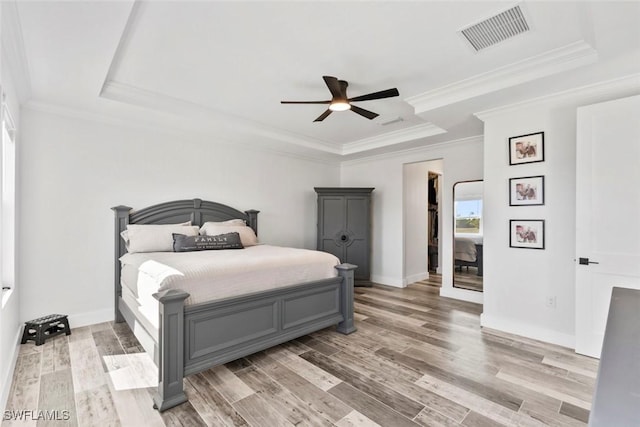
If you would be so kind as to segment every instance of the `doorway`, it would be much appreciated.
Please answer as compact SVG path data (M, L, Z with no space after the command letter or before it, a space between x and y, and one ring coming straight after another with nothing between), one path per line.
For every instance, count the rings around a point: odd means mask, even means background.
M427 250L428 262L427 269L429 274L439 274L441 270L441 265L439 260L442 252L439 248L440 237L439 233L440 229L439 225L441 220L439 207L441 199L441 174L430 171L428 173L427 198L427 242L428 246Z
M403 197L404 259L403 286L428 279L431 273L436 279L439 275L442 264L442 228L441 224L442 210L441 195L443 170L443 160L434 160L403 164Z

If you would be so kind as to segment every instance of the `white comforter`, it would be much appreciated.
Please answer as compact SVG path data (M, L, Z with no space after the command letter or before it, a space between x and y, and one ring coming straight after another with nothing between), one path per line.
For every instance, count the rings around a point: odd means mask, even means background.
M214 250L178 253L164 252L126 254L120 258L123 266L122 282L129 296L136 299L139 306L157 306L153 293L168 289L180 289L189 293L190 297L185 301L186 305L194 304L281 287L294 284L329 278L337 276L335 266L340 263L337 257L324 252L266 245L259 245L237 250Z
M467 238L455 237L454 247L455 259L458 260L470 262L475 262L477 259L477 254L476 243L471 239Z

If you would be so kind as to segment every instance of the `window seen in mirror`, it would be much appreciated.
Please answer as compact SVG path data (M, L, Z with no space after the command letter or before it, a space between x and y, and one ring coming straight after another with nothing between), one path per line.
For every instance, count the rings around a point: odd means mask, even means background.
M474 200L455 201L455 208L456 216L455 221L456 233L473 234L480 234L482 227L481 220L482 222L482 199Z

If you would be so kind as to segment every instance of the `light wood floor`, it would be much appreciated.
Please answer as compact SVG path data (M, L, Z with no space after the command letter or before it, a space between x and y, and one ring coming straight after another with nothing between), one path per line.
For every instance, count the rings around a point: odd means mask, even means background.
M454 286L458 288L471 290L476 291L483 291L483 277L477 275L477 267L464 267L457 267L454 271Z
M21 346L7 410L69 410L70 421L32 422L5 421L2 425L157 426L256 426L265 427L298 425L331 426L488 426L583 425L587 421L598 361L573 354L572 350L479 328L481 306L438 297L436 282L425 281L402 289L377 286L356 289L357 332L348 336L338 334L330 328L237 361L188 377L184 386L191 401L161 414L152 409L151 394L155 378L154 366L125 325L108 323L74 329L72 335L57 337L38 347L30 343Z

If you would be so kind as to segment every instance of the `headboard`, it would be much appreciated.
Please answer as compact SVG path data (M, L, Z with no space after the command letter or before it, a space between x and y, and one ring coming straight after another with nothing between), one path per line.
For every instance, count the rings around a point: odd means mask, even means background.
M121 268L119 258L127 252L124 242L119 234L126 229L128 224L170 224L191 221L193 225L201 226L207 221L224 221L232 219L242 219L258 234L257 210L250 210L243 212L219 203L197 199L190 199L162 203L132 212L132 208L127 206L117 206L112 208L115 214L115 305L116 321L123 321L117 305L122 293L120 280Z

